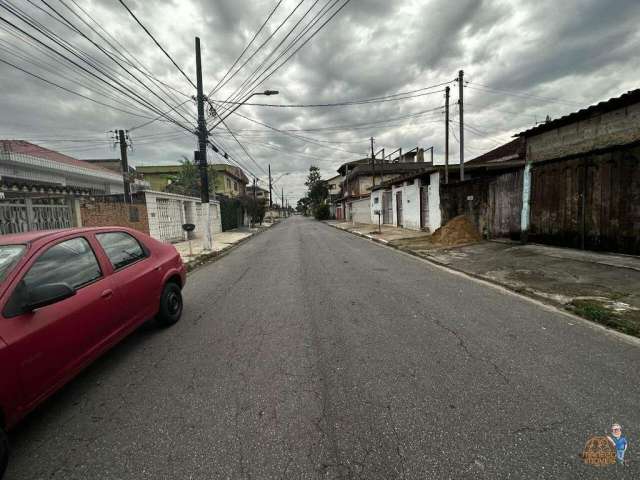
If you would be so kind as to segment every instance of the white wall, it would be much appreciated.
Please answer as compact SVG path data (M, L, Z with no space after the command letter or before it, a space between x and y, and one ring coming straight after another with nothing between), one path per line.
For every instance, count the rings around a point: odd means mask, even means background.
M383 190L376 190L371 193L370 200L370 211L371 223L377 225L379 220L378 216L375 211L380 211L380 222L382 222L382 204Z
M205 234L205 214L200 199L196 198L163 192L145 191L145 200L147 208L150 236L162 241L174 241L187 240L187 233L182 230L182 224L192 222L196 225L194 232L196 238L202 238ZM210 201L209 214L211 218L211 231L212 235L222 232L219 201ZM160 219L158 208L158 199L169 200L172 214L169 218ZM165 224L169 219L172 225ZM165 225L161 226L161 219Z
M364 223L368 224L371 223L371 216L370 201L369 197L357 200L351 202L352 208L352 223Z
M428 189L428 204L429 226L430 232L435 232L441 225L440 195L440 172L435 172L430 175L430 181Z
M402 211L403 228L415 230L420 230L420 189L421 183L420 179L414 179L412 184L406 181L398 186L393 186L392 190L393 220L393 224L398 226L397 209L397 193L402 192Z

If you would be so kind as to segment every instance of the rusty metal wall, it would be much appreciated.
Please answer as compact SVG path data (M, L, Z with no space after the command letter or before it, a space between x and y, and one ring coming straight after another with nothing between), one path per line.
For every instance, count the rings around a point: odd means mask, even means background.
M532 172L531 209L529 236L530 241L569 247L634 254L640 254L640 146L612 150L602 153L596 153L575 158L533 165Z
M456 216L464 214L470 218L480 233L486 238L496 238L507 237L517 239L520 234L520 217L522 205L522 169L510 172L480 177L457 183L445 184L440 185L442 225Z
M503 174L496 177L489 183L487 216L488 234L489 238L507 237L516 238L520 236L523 182L523 170L521 169L516 171Z

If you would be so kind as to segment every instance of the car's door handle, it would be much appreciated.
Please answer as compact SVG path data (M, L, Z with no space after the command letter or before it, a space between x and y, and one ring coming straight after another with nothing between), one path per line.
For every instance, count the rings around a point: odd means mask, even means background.
M113 295L113 291L110 289L106 289L101 293L101 297L104 298L109 298Z

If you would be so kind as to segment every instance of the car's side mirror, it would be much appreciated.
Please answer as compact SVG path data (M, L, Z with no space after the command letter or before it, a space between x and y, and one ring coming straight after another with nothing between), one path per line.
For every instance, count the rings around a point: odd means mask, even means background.
M52 283L38 286L31 288L28 293L26 301L24 305L24 311L32 311L39 308L56 303L72 296L77 292L66 283Z

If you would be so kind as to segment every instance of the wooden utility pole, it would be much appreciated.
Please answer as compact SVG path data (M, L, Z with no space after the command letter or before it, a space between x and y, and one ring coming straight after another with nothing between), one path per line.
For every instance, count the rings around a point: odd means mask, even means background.
M460 161L460 181L464 181L464 122L463 115L464 111L463 98L463 78L464 72L460 69L458 78L459 94L459 125Z
M124 130L118 130L118 139L120 147L121 161L121 165L123 177L124 193L124 199L125 203L131 203L130 183L129 178L129 170L127 152L127 144L125 132Z
M271 174L270 163L268 166L269 186L269 205L271 209L272 207L272 179Z
M449 109L450 87L446 85L445 92L445 184L448 184L448 180L449 154Z
M208 135L204 111L204 99L202 77L201 57L200 46L200 39L196 36L195 41L196 65L197 91L198 130L199 160L199 167L201 183L201 191L202 213L205 217L205 230L202 242L203 250L211 250L213 241L211 229L211 222L208 173L207 162L207 137Z
M253 211L251 217L251 222L253 227L255 225L254 220L254 216L258 210L257 205L256 194L257 194L256 190L256 186L257 180L256 182L256 177L254 177L253 182Z
M375 182L375 163L374 142L374 138L372 137L370 138L371 146L371 153L372 171L373 175L372 176L373 187L375 187L376 183Z

